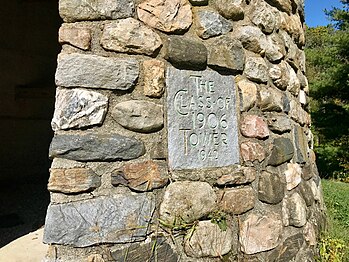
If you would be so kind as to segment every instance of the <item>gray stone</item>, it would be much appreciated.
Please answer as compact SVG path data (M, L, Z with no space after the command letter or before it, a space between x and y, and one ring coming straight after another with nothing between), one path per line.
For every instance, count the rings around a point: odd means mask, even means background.
M284 91L289 86L290 78L288 67L286 62L282 61L280 64L276 65L272 65L270 69L269 70L269 75L271 78L276 87Z
M265 54L267 59L272 62L276 62L279 61L285 56L286 52L284 44L282 40L277 34L272 34L274 35L267 36L267 41L266 50Z
M243 111L247 111L252 108L255 104L257 100L257 87L254 83L247 80L242 80L237 83L239 89L240 101L240 110Z
M258 190L258 196L261 201L271 204L276 204L282 201L282 200L284 196L285 195L284 190L285 185L277 174L273 174L265 171L263 171L259 179Z
M68 193L66 194L85 192L93 190L101 185L101 180L91 169L83 168L78 168L60 169L50 168L50 176L48 186L48 191L55 192Z
M138 17L141 21L150 26L161 31L168 32L182 32L186 30L191 26L192 22L192 17L191 6L187 0L164 0L160 1L156 0L146 0L137 5L137 11Z
M201 6L208 5L208 0L189 0L190 3L194 6Z
M120 243L144 240L148 232L148 224L155 208L154 201L149 194L128 195L120 194L108 198L102 197L88 200L56 205L49 205L46 218L43 242L47 244L55 244L70 245L76 247L83 247L105 243Z
M79 25L79 23L63 23L59 30L59 37L58 39L59 43L63 44L67 43L71 45L81 49L86 50L90 49L90 46L92 37L92 33L90 29L82 25Z
M118 20L106 23L103 30L102 36L100 42L103 48L107 50L125 53L153 55L162 45L161 39L157 33L147 27L137 20L132 18L128 18L126 19Z
M253 182L256 178L256 171L254 168L250 167L240 167L232 173L221 176L217 181L217 185L222 186L238 185L245 184Z
M61 16L65 22L70 22L86 20L114 19L124 18L133 16L134 10L134 0L119 0L115 1L101 0L59 0L59 12Z
M111 112L112 116L119 124L128 129L139 132L154 132L162 129L164 123L163 114L163 106L155 103L143 100L130 100L123 102L119 103L113 108Z
M64 89L58 88L56 92L56 96L55 109L52 121L51 122L52 129L55 131L62 129L78 128L101 124L103 123L105 116L107 112L108 104L108 98L105 96L97 92L80 89Z
M294 128L294 139L295 147L296 151L295 158L296 163L300 163L300 164L304 163L308 161L308 140L303 130L303 128L297 125Z
M279 25L279 21L280 19L277 10L275 10L268 5L263 1L256 1L252 7L252 10L250 14L250 18L255 25L259 27L262 31L268 34L272 33Z
M294 100L291 100L290 103L290 110L289 114L293 120L300 124L302 126L306 125L309 126L310 124L310 116L301 106L301 104Z
M268 81L268 67L263 58L259 57L248 57L246 60L245 68L244 72L247 78L253 81L260 83L260 82L264 83Z
M317 242L317 235L315 227L312 223L308 222L307 222L303 229L304 237L307 242L310 246L316 246Z
M222 210L225 212L235 215L239 215L248 211L254 208L256 200L256 195L252 187L245 187L241 188L233 188L224 190L223 195L219 198L221 199L219 204Z
M211 70L199 71L190 71L180 70L170 67L167 71L167 84L168 96L167 94L168 107L167 111L168 117L168 156L170 169L187 169L209 167L216 167L227 166L239 163L238 141L237 132L238 134L235 106L235 95L233 78L230 76L225 76Z
M261 89L259 93L259 99L258 103L260 108L264 111L270 111L279 112L283 111L284 107L284 94L276 89L268 87L262 86L261 85Z
M138 140L116 134L101 134L88 133L84 134L68 134L56 135L54 136L50 146L49 153L50 158L58 157L78 161L97 161L126 160L137 158L145 153L145 149L143 143Z
M302 181L299 186L299 190L303 198L304 199L307 206L311 206L314 202L314 196L309 182L307 181Z
M74 54L60 54L58 57L58 62L56 74L56 86L71 87L100 88L118 90L127 90L134 86L139 74L139 66L137 60L132 58L125 60L117 58L110 58L93 55L91 55L72 53Z
M291 66L287 64L287 66L289 73L289 81L287 89L289 91L294 95L297 96L300 90L300 82L297 76L297 75L294 70Z
M253 254L264 251L270 250L276 247L280 242L283 231L283 227L280 216L275 213L270 213L266 216L250 213L246 218L246 219L242 221L240 229L240 238L241 250L246 254Z
M268 119L267 121L268 123L269 129L276 133L283 133L291 131L292 128L291 121L288 117L284 116L275 115L271 115Z
M241 143L240 149L242 158L245 162L248 161L253 161L257 160L260 162L262 162L266 157L266 152L263 146L256 142L250 141L245 142Z
M220 229L218 225L209 221L199 221L193 232L191 236L187 236L184 244L184 248L185 252L188 256L197 258L204 257L220 257L230 252L232 247L233 239L233 233L229 227L225 230Z
M178 262L178 256L164 238L160 237L157 237L152 239L150 243L133 243L127 247L122 249L111 249L111 255L115 261L119 262L142 262L146 261L153 262L159 261L159 262L163 261L170 262Z
M194 182L185 181L181 182L175 182L170 184L167 188L164 195L163 201L160 206L160 216L161 220L170 225L179 225L184 222L186 223L190 223L207 215L215 208L217 197L212 187L207 182Z
M285 171L285 175L287 186L287 190L291 190L296 187L298 186L301 181L301 175L302 171L301 167L297 164L294 164L291 163L287 164L287 170Z
M133 190L143 192L152 190L158 188L164 187L168 183L169 179L167 168L163 164L159 164L151 160L142 162L132 163L126 164L120 169L113 173L111 177L111 182L113 186L123 185L128 187Z
M232 30L232 26L231 22L227 20L214 11L202 10L203 11L198 11L197 15L199 24L197 28L197 32L200 37L204 39L224 34Z
M297 227L301 227L305 225L307 221L307 209L306 204L302 197L297 193L294 193L289 197L284 200L282 210L283 208L283 218L286 222L285 226L291 225Z
M226 69L230 70L234 72L239 72L244 69L245 57L245 53L242 44L237 40L231 37L227 36L223 36L213 40L215 41L210 46L208 57L208 65L219 70L220 69Z
M276 166L288 161L289 160L293 158L294 152L293 144L289 138L281 137L274 139L272 152L268 162L270 166L271 165Z
M267 42L266 41L266 37L263 33L258 27L250 26L244 26L242 27L237 29L236 32L237 37L241 42L246 49L259 54L260 53L264 53L265 51Z
M295 235L293 235L285 239L282 244L269 254L268 259L268 261L287 262L292 261L290 260L294 258L298 255L297 254L303 245L304 241L304 237L303 234L299 233ZM295 260L298 261L308 261L306 260Z
M228 19L235 20L242 20L244 17L244 11L241 5L242 5L242 0L216 0L214 1L213 2L215 7L219 12L221 15Z
M166 51L165 58L171 62L174 65L180 68L187 68L191 69L193 68L202 69L206 67L207 61L207 50L205 46L201 42L193 40L189 38L178 36L171 36L168 41Z
M307 165L306 163L302 170L302 175L303 179L308 180L310 180L313 176L317 176L319 175L318 172L316 165L313 163L308 163Z

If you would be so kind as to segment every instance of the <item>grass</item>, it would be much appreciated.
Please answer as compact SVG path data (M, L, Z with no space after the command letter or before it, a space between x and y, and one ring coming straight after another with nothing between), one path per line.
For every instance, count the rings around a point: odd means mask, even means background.
M328 219L328 228L323 237L319 248L322 249L322 261L337 262L349 262L349 183L345 183L332 180L322 180L322 183L325 201L327 209Z

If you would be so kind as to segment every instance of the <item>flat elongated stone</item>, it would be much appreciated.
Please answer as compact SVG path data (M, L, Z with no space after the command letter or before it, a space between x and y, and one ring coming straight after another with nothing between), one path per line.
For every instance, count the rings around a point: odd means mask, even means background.
M153 200L149 194L126 195L120 194L109 198L105 197L96 198L86 201L77 202L55 205L51 204L48 208L45 225L45 229L43 242L49 244L56 244L71 245L75 247L83 247L105 243L120 243L144 240L148 231L148 223L152 216L155 206Z
M95 125L102 124L103 121L107 112L108 102L108 98L105 96L97 92L80 89L63 89L59 88L56 92L55 112L53 118L51 122L52 129L55 131L62 129L78 128Z
M292 127L291 125L291 121L288 117L284 116L271 115L268 119L267 121L268 123L269 129L277 133L283 133L291 131Z
M213 223L210 221L199 221L199 222L191 236L187 237L184 245L184 249L187 255L189 256L198 258L203 257L217 257L222 256L226 254L231 250L233 241L233 233L229 227L224 231L220 229L218 225Z
M127 160L137 158L145 153L144 145L141 141L116 134L98 134L88 133L83 135L75 134L55 135L51 143L49 152L50 158L58 157L72 160L83 161L106 161L122 159Z
M240 238L241 247L242 251L246 254L254 254L260 252L269 250L275 248L280 242L283 230L283 227L281 219L279 215L269 212L267 216L263 216L252 213L247 216L247 217L242 223L240 229Z
M279 165L293 158L294 153L294 149L293 144L290 139L282 137L281 137L279 138L274 139L272 152L269 160L269 164L275 166Z
M137 60L131 58L126 60L122 60L118 58L110 58L93 55L91 55L72 53L74 54L60 54L58 57L58 62L56 74L56 86L71 87L100 88L118 90L126 90L133 87L139 75L139 66Z
M190 3L195 6L201 6L206 5L208 4L208 0L189 0Z
M112 110L112 117L121 125L126 128L134 131L143 132L152 132L160 130L163 126L164 122L163 117L163 106L156 104L152 102L140 100L130 100L117 104Z
M239 157L237 135L238 132L235 108L235 95L233 79L231 76L224 76L212 70L198 71L184 70L180 70L170 67L167 71L167 95L168 107L167 111L168 121L168 151L169 165L170 169L186 169L210 167L218 167L227 166L239 163Z
M152 190L158 188L164 187L168 182L169 178L167 170L165 166L157 164L156 162L150 160L144 162L125 164L123 168L112 174L112 179L111 183L115 186L120 185L128 186L130 188L134 190L143 192Z
M208 183L204 182L193 182L185 181L183 182L176 182L172 183L168 186L164 195L163 201L160 206L160 218L164 221L170 225L177 224L184 222L189 223L199 219L204 216L208 215L214 208L216 203L216 195L212 187Z
M259 179L258 190L258 198L262 201L271 204L276 204L282 201L283 198L285 193L284 194L284 189L285 185L282 182L280 178L277 174L272 174L268 172L264 171L263 171Z
M199 11L197 15L198 17L199 27L198 25L197 32L198 34L201 38L206 39L212 37L221 35L226 33L232 30L232 26L231 22L227 20L223 17L218 14L218 13L212 11L208 11L202 10L204 11Z
M50 176L48 186L48 190L52 192L72 193L76 193L89 191L95 189L101 185L101 181L99 177L90 169L84 168L72 168L70 169L50 169Z
M254 190L250 187L242 187L244 188L231 189L227 189L225 190L221 199L220 204L221 208L226 212L231 214L238 215L246 212L254 207L255 205L256 198Z
M135 19L131 18L126 18L128 19L124 19L110 22L105 25L104 28L101 39L101 44L104 49L112 51L135 54L140 54L153 55L162 45L161 39L158 34Z
M61 16L65 22L70 22L86 20L111 19L116 19L130 17L134 14L134 0L117 0L113 1L105 0L59 0L59 12Z
M63 23L59 30L59 37L58 41L62 44L67 43L73 46L77 47L81 49L86 50L90 49L90 47L92 36L91 30L81 25L81 26L77 24L71 24Z
M153 97L158 98L162 96L164 92L165 86L165 64L162 60L150 59L152 60L147 60L143 62L143 67L144 77L143 81L144 85L144 94L149 97Z
M168 32L178 32L186 30L191 26L192 22L192 17L191 6L187 0L146 0L138 5L137 10L138 18L146 24L152 27L161 31Z
M224 175L218 179L216 183L220 186L236 185L245 184L253 182L256 178L256 171L254 168L250 167L241 167L231 174L228 174Z
M300 126L296 125L294 128L294 139L296 152L295 157L296 162L299 163L304 163L308 161L308 141L306 136L303 130Z

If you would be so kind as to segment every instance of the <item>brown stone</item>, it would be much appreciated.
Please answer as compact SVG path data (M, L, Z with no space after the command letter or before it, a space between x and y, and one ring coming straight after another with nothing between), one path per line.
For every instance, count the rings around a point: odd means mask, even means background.
M287 189L290 190L291 190L299 185L298 184L301 182L301 175L302 171L301 167L297 164L288 163L287 166L288 169L285 171L285 175L287 184Z
M244 12L242 6L241 8L242 0L215 0L214 3L214 5L221 15L228 19L236 20L240 20L244 18Z
M48 190L52 192L60 192L69 194L72 193L78 193L85 192L93 190L101 185L100 177L97 176L91 169L83 168L72 168L70 169L50 169L50 176L48 186Z
M246 212L254 207L256 199L255 193L252 187L242 187L244 188L231 189L227 189L225 190L221 199L220 204L221 208L226 212L231 214L238 215Z
M260 92L259 99L259 107L264 111L272 111L279 112L283 111L284 107L284 94L276 89L263 87Z
M126 186L136 191L144 192L145 191L149 191L154 189L163 187L167 184L169 179L166 167L164 165L160 165L153 161L149 160L144 162L134 163L125 164L123 168L119 170L112 174L112 179L111 183L115 186L122 185Z
M297 227L301 227L305 225L307 221L307 211L306 204L304 200L298 193L295 193L288 197L284 199L282 208L283 212L283 218L285 225L286 226L291 225Z
M264 139L262 138L267 138L269 135L269 131L267 123L265 122L263 118L255 115L245 115L242 120L241 123L240 129L242 134L246 137L257 138Z
M135 54L140 54L153 55L162 45L161 39L157 33L147 27L137 20L132 18L128 18L109 22L105 25L101 39L101 44L104 49L112 51Z
M218 186L238 185L245 184L253 182L256 178L256 171L254 168L250 167L241 167L234 171L233 173L224 175L219 178L216 182Z
M286 12L290 14L292 11L292 9L291 0L266 0L269 4L276 7L280 10Z
M266 153L264 148L258 143L249 141L250 142L243 142L240 149L241 155L244 161L253 161L257 160L260 162L264 160L266 156Z
M137 10L138 18L146 24L152 27L161 31L168 32L178 32L187 30L191 26L192 22L192 17L191 6L187 0L146 0L138 5Z
M87 261L88 262L105 262L105 261L101 255L99 254L95 254L88 256Z
M76 23L70 24L63 23L59 30L59 37L58 39L59 43L63 44L67 43L71 45L81 49L86 50L90 49L91 39L92 38L90 29L79 25L79 24Z
M238 86L240 95L240 110L243 111L247 111L252 108L255 104L257 99L257 89L256 84L253 83L247 80L243 80L238 82Z
M143 81L144 87L144 94L149 97L159 98L163 95L165 86L165 63L160 60L153 59L149 60L145 60L143 63L143 67L144 77Z

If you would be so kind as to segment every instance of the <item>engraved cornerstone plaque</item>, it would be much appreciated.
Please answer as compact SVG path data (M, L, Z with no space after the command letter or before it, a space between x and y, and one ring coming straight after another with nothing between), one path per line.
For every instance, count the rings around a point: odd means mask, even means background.
M170 67L167 71L167 115L168 137L168 153L170 169L185 169L215 167L221 167L239 163L238 131L237 126L235 103L235 89L233 77L221 75L213 70L197 71L180 70Z

